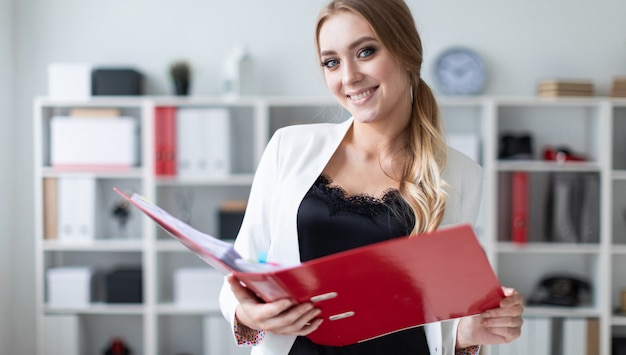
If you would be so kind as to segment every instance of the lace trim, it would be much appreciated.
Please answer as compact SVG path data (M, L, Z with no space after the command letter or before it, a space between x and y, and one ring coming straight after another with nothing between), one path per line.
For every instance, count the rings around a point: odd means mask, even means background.
M391 188L385 191L381 197L376 197L365 194L351 195L349 196L345 190L339 186L332 184L332 179L323 174L318 177L310 192L316 197L326 202L332 214L336 214L344 211L370 217L382 214L388 213L391 208L397 212L402 211L406 212L408 207L400 195L397 189Z

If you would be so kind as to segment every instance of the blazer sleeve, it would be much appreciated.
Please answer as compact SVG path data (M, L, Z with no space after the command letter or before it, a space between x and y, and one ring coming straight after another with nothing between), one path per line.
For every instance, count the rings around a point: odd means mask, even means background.
M267 252L270 242L269 217L271 201L273 191L276 187L279 144L281 135L279 130L270 140L265 149L258 166L252 183L247 205L241 227L235 242L235 248L245 259L257 259L259 252ZM238 302L225 280L221 289L219 300L222 314L231 324L231 329L234 333L239 327L235 320L235 312ZM238 334L233 334L236 339Z

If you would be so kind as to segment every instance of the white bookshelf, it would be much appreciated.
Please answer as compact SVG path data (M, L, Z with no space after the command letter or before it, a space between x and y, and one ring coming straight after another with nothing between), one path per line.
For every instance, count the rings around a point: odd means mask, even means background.
M36 262L37 306L37 339L43 339L43 319L47 316L63 314L76 315L86 335L97 331L98 336L85 336L82 352L101 352L108 338L119 333L125 337L135 353L164 355L183 351L200 354L236 354L242 351L216 339L225 338L219 329L209 336L202 329L217 329L221 315L218 309L211 307L180 308L173 303L173 271L181 267L208 267L148 220L134 213L129 221L129 232L120 237L110 225L109 208L116 199L111 186L121 186L140 193L175 214L189 212L191 226L211 234L217 234L216 213L222 200L247 198L256 165L267 142L275 130L285 125L344 120L348 115L332 100L308 98L258 97L227 99L215 97L96 97L86 101L58 100L39 98L34 101ZM620 291L626 286L626 241L626 223L622 213L626 206L626 140L621 134L626 131L626 100L604 98L544 99L529 97L444 97L439 99L446 133L474 135L480 143L478 159L484 170L483 204L476 229L489 259L503 284L517 289L528 298L540 278L548 272L575 271L590 279L593 285L592 304L574 308L529 306L524 317L598 318L600 331L600 355L609 355L612 334L626 335L626 316L613 314L619 303ZM539 188L530 190L536 203L545 193L545 177L555 173L574 174L595 174L599 177L600 235L598 243L587 244L534 241L521 245L510 242L508 231L511 219L503 211L511 200L501 182L515 171L524 171L539 180ZM70 108L118 108L139 122L140 164L127 171L61 171L50 167L49 119L55 115L66 115ZM163 106L182 108L226 108L231 118L231 175L204 178L155 175L154 109ZM56 308L47 304L45 272L49 267L83 265L104 269L128 263L141 265L143 278L143 303L131 305L119 305L94 302L87 308ZM46 239L44 233L43 179L72 177L87 176L95 179L100 192L97 196L104 200L96 208L97 219L103 226L93 243L70 243ZM527 132L532 133L536 159L523 161L498 160L499 137L506 132ZM539 160L542 147L549 144L562 144L590 158L586 162L561 164ZM544 239L545 218L538 218L529 231ZM540 217L546 208L539 204L532 207ZM46 354L42 340L38 341L38 355Z

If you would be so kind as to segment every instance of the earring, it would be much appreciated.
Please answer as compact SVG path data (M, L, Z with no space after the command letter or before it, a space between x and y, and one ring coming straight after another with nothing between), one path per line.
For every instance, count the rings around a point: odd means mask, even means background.
M413 88L411 84L410 89L410 98L412 104L414 99L413 92Z

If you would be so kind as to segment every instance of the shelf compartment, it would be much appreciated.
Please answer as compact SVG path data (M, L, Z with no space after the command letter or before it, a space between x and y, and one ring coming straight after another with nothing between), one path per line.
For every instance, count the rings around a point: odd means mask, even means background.
M499 102L497 109L497 144L498 148L497 155L503 148L501 138L507 134L516 137L527 135L531 137L531 152L534 159L543 160L543 153L545 148L566 148L574 154L583 156L589 161L600 162L604 152L600 147L603 138L602 131L602 111L596 101L577 100L569 102L565 101L547 102L537 101L530 105L522 102L516 103Z
M181 353L200 354L239 355L249 354L250 347L237 347L230 330L230 325L223 318L221 314L196 315L162 315L158 316L158 355L183 354Z
M208 265L196 255L189 251L184 253L174 252L168 252L166 251L157 253L158 266L157 267L157 302L160 304L172 304L175 302L174 297L175 282L174 277L176 270L190 268L210 271L217 273ZM205 309L213 309L212 307L218 305L217 295L216 298L207 302L206 305L201 305L200 308ZM220 290L224 279L220 277L219 282L213 286L215 290ZM184 306L176 309L183 310L189 307ZM215 296L219 293L215 291Z
M220 237L219 211L220 212L221 205L227 201L242 201L244 204L250 191L250 186L158 186L157 191L157 204L163 209L175 217L188 224L199 231L216 237ZM172 237L162 229L157 227L157 240L171 240Z
M600 221L599 208L600 174L595 172L586 172L522 171L511 171L497 172L497 241L508 242L514 240L513 219L520 223L520 237L525 237L528 244L535 244L535 250L547 247L546 242L554 244L554 250L567 243L580 244L581 248L574 249L570 246L566 246L569 250L589 252L600 243ZM584 248L592 245L591 249Z
M142 237L142 219L139 212L134 210L114 192L113 188L117 187L126 192L141 192L143 184L140 179L111 177L102 178L89 174L85 175L77 174L64 174L56 177L47 177L41 180L43 199L44 220L42 233L44 242L57 247L64 245L75 247L80 243L86 245L93 243L123 241L140 241Z
M497 274L500 281L503 286L515 288L529 302L543 279L550 276L557 276L576 277L591 284L591 304L581 304L574 309L591 309L596 317L601 311L603 279L600 271L601 267L601 256L594 254L570 254L558 252L556 253L507 253L497 257ZM534 307L539 305L531 305Z

